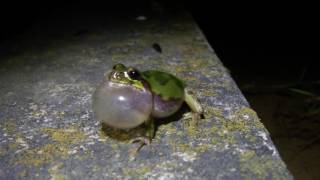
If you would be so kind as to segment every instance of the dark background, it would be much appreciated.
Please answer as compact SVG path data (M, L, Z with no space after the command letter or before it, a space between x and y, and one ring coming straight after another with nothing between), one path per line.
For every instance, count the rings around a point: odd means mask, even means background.
M320 176L316 168L320 166L319 162L320 140L320 126L319 79L316 53L318 49L318 29L319 19L317 15L317 5L306 2L295 2L291 1L282 3L269 1L258 2L195 1L179 1L160 0L155 1L166 9L173 11L183 8L190 12L204 33L209 42L231 74L252 106L256 111L271 134L272 138L289 169L297 179L313 179ZM118 15L116 16L128 16L151 10L154 5L151 0L142 1L121 1L100 3L92 1L73 2L43 1L13 1L0 3L0 45L4 42L12 42L30 28L38 22L53 18L53 12L57 12L61 9L70 9L71 13L78 5L91 9L101 8L104 16ZM292 93L289 88L298 89L316 95L311 97ZM0 53L6 53L5 49L0 49Z
M157 0L163 6L172 8L179 7L185 7L194 17L207 37L210 43L227 66L250 66L254 63L259 63L270 64L275 63L285 65L289 68L295 66L299 66L307 64L311 69L313 66L313 55L316 49L317 40L316 39L318 19L316 15L316 5L307 3L295 2L286 2L282 3L269 1L265 2L240 2L242 3L215 1L181 1ZM30 27L38 21L50 17L51 13L62 8L70 8L71 12L73 7L78 6L79 2L72 2L64 3L57 1L11 1L0 4L0 42L14 37ZM133 2L129 1L99 3L94 1L83 1L80 3L89 8L93 6L99 6L107 12L109 11L118 12L119 15L124 15L129 12L140 11L150 8L150 0L143 0Z

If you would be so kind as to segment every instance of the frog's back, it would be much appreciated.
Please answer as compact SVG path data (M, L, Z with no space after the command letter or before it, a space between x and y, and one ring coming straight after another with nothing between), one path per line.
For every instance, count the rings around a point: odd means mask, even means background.
M184 83L179 79L173 75L168 73L154 70L150 70L142 73L143 79L145 79L149 84L152 92L160 96L165 100L176 99L182 99L184 96Z
M146 71L142 73L142 75L143 79L147 81L153 94L153 107L152 116L154 117L161 118L169 116L175 113L181 106L184 100L184 85L182 81L176 77L168 73L163 72L159 71L151 70L150 71Z

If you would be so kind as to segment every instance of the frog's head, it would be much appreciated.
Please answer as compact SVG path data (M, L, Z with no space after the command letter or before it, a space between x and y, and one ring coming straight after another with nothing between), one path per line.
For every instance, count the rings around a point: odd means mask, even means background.
M140 73L137 69L130 67L127 68L126 66L120 63L119 63L115 65L114 66L108 77L108 80L112 82L117 83L125 84L134 86L138 88L144 89L143 82L142 84Z

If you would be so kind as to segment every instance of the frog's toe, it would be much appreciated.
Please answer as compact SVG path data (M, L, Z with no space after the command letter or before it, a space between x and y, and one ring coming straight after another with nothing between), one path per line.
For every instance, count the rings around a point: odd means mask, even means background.
M197 126L199 121L200 121L202 117L201 114L202 113L193 112L190 112L183 114L183 118L181 119L191 119L191 121L189 121L190 125L195 126Z
M188 113L184 113L182 119L192 119L192 115L193 117L192 112L186 112Z
M202 114L201 113L193 112L188 112L184 114L183 115L182 119L191 119L197 121L202 119Z
M145 137L138 137L133 139L129 142L132 143L138 143L138 146L133 148L133 149L130 150L129 154L130 154L129 156L131 161L134 160L137 155L143 146L148 145L152 144L151 143L151 140L149 138Z
M138 145L135 149L136 153L138 153L141 149L142 147L146 145L150 145L151 144L151 140L149 138L145 137L138 137L133 139L129 142L132 143L137 143Z
M192 115L192 121L196 124L194 125L198 125L198 123L201 119L201 114L199 113L193 112Z
M151 140L147 137L138 137L133 139L129 142L132 143L138 143L143 146L146 145L150 145L151 144Z

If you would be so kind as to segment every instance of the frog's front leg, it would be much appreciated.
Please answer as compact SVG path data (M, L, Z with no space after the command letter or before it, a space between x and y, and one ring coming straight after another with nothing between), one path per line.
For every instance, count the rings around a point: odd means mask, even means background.
M203 109L195 96L190 90L186 89L184 91L184 99L187 104L190 108L192 112L192 120L194 124L198 124L198 122L203 114Z
M145 122L146 128L146 136L143 136L135 138L132 141L131 139L131 143L138 143L138 146L131 151L131 154L134 156L139 152L142 147L146 145L150 145L155 134L155 127L154 120L151 116L148 121Z

